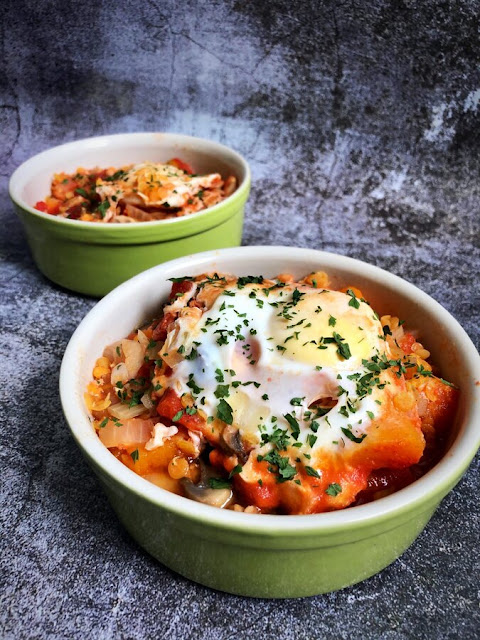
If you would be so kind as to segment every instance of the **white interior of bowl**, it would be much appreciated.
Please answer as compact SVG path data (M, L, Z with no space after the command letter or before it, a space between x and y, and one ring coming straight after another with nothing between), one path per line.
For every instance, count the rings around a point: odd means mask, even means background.
M74 436L81 447L102 466L105 471L133 491L171 510L185 513L190 517L235 527L247 524L257 531L308 531L367 521L380 515L407 508L417 500L431 493L467 464L480 442L478 426L480 419L480 358L472 342L456 320L438 303L411 284L374 266L341 256L312 250L283 247L241 247L197 254L165 263L142 273L121 285L98 303L79 325L68 346L63 360L60 381L61 398L65 413ZM127 335L131 330L158 313L170 290L168 278L214 271L245 275L274 276L281 272L290 272L297 278L319 269L331 273L333 286L354 285L367 292L373 307L381 314L388 312L404 319L409 329L419 329L422 342L432 353L433 360L439 365L445 377L461 388L461 405L458 413L455 440L441 462L422 478L406 488L378 501L341 511L305 516L283 516L246 514L209 507L168 492L144 480L122 464L103 446L92 428L83 400L83 395L95 362L106 345Z
M49 193L53 174L61 172L73 173L80 167L89 169L96 167L104 168L111 167L117 168L146 161L155 162L165 162L176 157L190 164L198 174L218 172L225 178L229 175L233 175L237 178L239 187L249 178L250 174L248 165L243 157L228 147L215 142L195 137L169 133L153 133L142 133L120 134L83 139L52 148L33 157L21 165L13 174L10 181L10 195L20 206L37 214L41 213L33 208L37 201L44 200ZM175 223L182 218L160 221L164 223ZM78 224L78 221L57 218L64 222ZM212 211L213 207L200 214Z

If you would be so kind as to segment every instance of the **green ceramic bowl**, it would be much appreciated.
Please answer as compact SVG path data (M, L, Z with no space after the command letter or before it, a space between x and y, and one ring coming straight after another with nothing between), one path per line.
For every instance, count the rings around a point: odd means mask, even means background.
M480 357L466 333L442 306L409 283L376 267L345 257L311 250L283 247L242 247L198 254L160 265L133 278L102 299L84 319L74 334L65 353L60 376L60 392L65 415L75 440L97 476L121 522L142 547L167 566L192 580L226 592L251 596L276 598L306 596L340 589L373 575L395 560L415 539L425 527L441 500L456 485L480 445L480 385ZM213 271L271 276L281 272L291 272L297 277L318 269L325 270L332 276L333 286L355 285L368 292L373 307L380 313L392 312L405 319L409 327L415 327L446 377L461 388L461 400L450 448L439 464L423 477L408 487L378 501L337 512L298 516L260 515L226 511L198 503L168 492L142 479L117 460L102 444L92 428L83 400L83 394L95 361L106 345L128 334L130 330L153 316L167 296L170 288L168 278Z
M57 284L78 292L95 296L102 296L121 283L140 272L160 263L195 252L224 247L238 246L241 242L244 208L250 189L250 171L247 162L238 154L229 148L214 142L189 136L167 133L132 133L83 139L50 149L31 158L16 170L10 179L10 194L23 225L35 261L42 273ZM193 166L198 173L219 172L223 176L236 175L239 187L231 196L215 206L190 216L162 221L123 224L91 223L52 216L34 209L35 203L50 193L50 185L53 174L57 172L74 172L79 167L115 167L146 161L165 162L173 157L179 157Z

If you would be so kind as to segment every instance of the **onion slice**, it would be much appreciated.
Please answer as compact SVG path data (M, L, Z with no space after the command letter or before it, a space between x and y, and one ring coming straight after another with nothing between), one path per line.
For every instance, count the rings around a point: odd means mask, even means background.
M131 407L126 404L117 403L117 404L112 405L108 408L108 412L115 417L121 420L126 420L137 417L147 411L144 405L140 403L140 404L132 406Z
M124 385L129 379L129 373L126 364L121 362L113 367L111 374L111 383L113 387L116 387L117 383L120 382Z
M111 420L108 421L105 427L99 429L98 434L100 439L105 446L109 448L116 447L127 447L133 444L144 443L148 441L151 437L153 426L155 421L152 419L145 420L138 418L128 420L124 420L119 427Z
M125 364L128 371L129 379L135 378L144 361L145 349L139 342L132 340L122 340L122 349L125 355Z

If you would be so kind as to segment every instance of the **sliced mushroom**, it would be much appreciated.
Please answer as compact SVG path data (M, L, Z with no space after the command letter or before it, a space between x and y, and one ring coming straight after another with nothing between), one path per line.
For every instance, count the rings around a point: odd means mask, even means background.
M232 492L231 488L214 489L200 482L196 485L189 480L184 479L182 483L186 496L191 499L214 507L223 508L229 503L232 498Z
M209 482L210 478L214 477L213 470L206 467L203 463L201 466L201 474L199 482L195 484L186 478L182 479L181 483L184 489L186 496L191 499L214 507L223 508L231 501L233 494L231 487L216 489L211 488Z
M112 219L112 223L129 223L136 222L136 220L127 216L121 215L117 215Z
M133 192L129 193L123 194L121 198L121 202L127 205L140 206L145 205L145 202L141 196L136 193ZM101 186L105 189L104 185Z
M235 427L229 425L224 428L222 435L222 443L229 454L230 453L235 453L238 457L240 462L244 463L248 457L248 452L244 444L241 439L239 430Z
M149 213L142 209L138 207L131 204L126 204L125 206L124 213L127 217L135 219L137 221L149 221L153 219Z

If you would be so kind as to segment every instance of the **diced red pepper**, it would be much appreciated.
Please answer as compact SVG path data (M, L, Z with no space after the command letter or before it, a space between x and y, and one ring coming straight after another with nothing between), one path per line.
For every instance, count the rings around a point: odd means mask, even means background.
M163 342L166 338L167 334L167 329L170 323L175 320L175 315L171 313L166 313L155 327L152 332L152 340L157 342L159 341Z
M195 173L193 168L190 165L183 161L178 158L174 158L170 160L167 163L174 166L181 170L182 170L191 175Z
M177 294L183 294L189 291L193 288L194 284L191 280L186 279L178 282L173 282L171 291L170 296L170 300L174 300L177 296Z
M35 204L34 208L42 212L47 212L47 206L45 202L43 201L39 201Z
M398 343L401 349L408 355L412 353L412 346L416 341L415 337L410 333L405 333L403 337L398 341Z
M185 408L182 403L180 398L171 387L169 388L161 398L157 406L157 412L160 416L165 417L171 420L182 411L181 417L174 421L189 429L199 431L199 430L203 431L205 426L205 420L196 413L192 415L186 413Z

